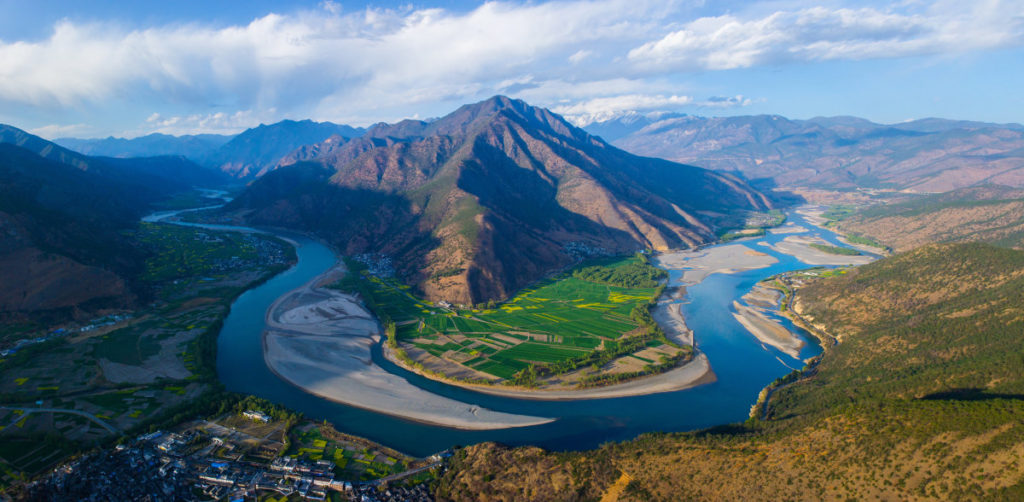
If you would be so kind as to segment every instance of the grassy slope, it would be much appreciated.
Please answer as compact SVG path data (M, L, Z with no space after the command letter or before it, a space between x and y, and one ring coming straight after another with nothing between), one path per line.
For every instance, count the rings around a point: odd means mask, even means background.
M1024 191L1002 187L977 187L952 192L925 196L897 204L871 207L855 213L842 216L838 225L840 230L874 239L899 251L905 251L926 243L974 241L987 242L1002 246L1024 249Z
M804 312L844 337L844 342L829 352L813 377L775 392L768 420L693 434L654 434L587 452L555 454L529 448L508 450L491 444L474 446L461 453L437 490L443 500L524 500L561 492L561 499L596 499L624 472L634 477L620 500L738 499L751 500L808 499L1020 499L1024 494L1024 422L1024 353L1019 346L1024 327L1024 252L976 244L929 247L881 261L804 288L797 295Z

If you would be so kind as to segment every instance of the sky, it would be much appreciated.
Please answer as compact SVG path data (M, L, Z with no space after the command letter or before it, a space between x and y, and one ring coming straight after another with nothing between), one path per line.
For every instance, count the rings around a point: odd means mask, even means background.
M225 1L123 2L80 0L0 0L0 121L46 137L135 137L147 134L235 133L262 123L305 118L362 126L384 121L443 116L463 104L502 94L552 109L580 125L633 112L671 111L705 116L777 114L796 119L850 114L886 124L928 117L1024 123L1024 0L780 1L624 0L571 1L423 2L347 1Z

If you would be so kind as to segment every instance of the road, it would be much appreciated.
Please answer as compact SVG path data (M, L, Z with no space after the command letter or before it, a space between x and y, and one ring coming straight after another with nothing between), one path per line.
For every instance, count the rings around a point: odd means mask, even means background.
M81 416L90 420L98 424L112 434L118 434L119 430L90 413L72 409L48 408L22 407L12 407L0 406L0 410L22 410L24 413L13 420L5 429L15 425L16 423L32 413L36 413L40 412L47 413L67 413Z
M412 476L421 472L441 466L442 462L439 461L425 466L384 477L373 481L374 484L382 484Z

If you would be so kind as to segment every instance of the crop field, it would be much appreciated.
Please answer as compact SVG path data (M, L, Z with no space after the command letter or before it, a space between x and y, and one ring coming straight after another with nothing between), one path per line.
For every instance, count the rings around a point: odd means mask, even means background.
M340 438L329 432L325 433L317 424L309 423L294 429L291 435L293 441L285 455L297 458L303 458L310 461L329 460L335 464L335 475L342 479L354 481L365 481L375 479L404 471L412 459L397 455L397 453L380 450Z
M616 347L619 340L641 327L630 316L635 307L651 301L658 292L658 287L623 287L581 279L567 273L522 291L509 301L487 309L445 309L413 296L405 286L392 279L382 279L364 273L363 278L371 287L361 289L372 296L368 302L378 315L395 323L397 341L407 347L411 345L432 355L502 379L510 379L518 372L532 365L545 365L584 357L596 350ZM637 263L637 258L621 258L602 264L611 269Z

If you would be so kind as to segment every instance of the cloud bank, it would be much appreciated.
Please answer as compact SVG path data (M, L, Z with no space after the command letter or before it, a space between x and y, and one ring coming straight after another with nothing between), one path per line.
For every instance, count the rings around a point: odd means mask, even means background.
M0 41L0 102L51 109L72 108L115 101L146 104L144 117L167 108L191 111L141 123L139 131L186 132L229 130L290 115L363 124L394 117L425 103L462 102L505 92L578 116L608 114L627 109L744 106L749 98L694 99L682 83L688 73L796 63L951 54L1024 45L1024 0L1003 1L908 3L893 7L812 7L766 12L744 11L694 17L694 3L645 0L603 0L532 3L489 2L465 13L436 8L370 9L346 13L335 3L325 2L319 10L267 15L238 26L211 26L198 23L135 28L102 23L59 22L49 37L35 41Z

